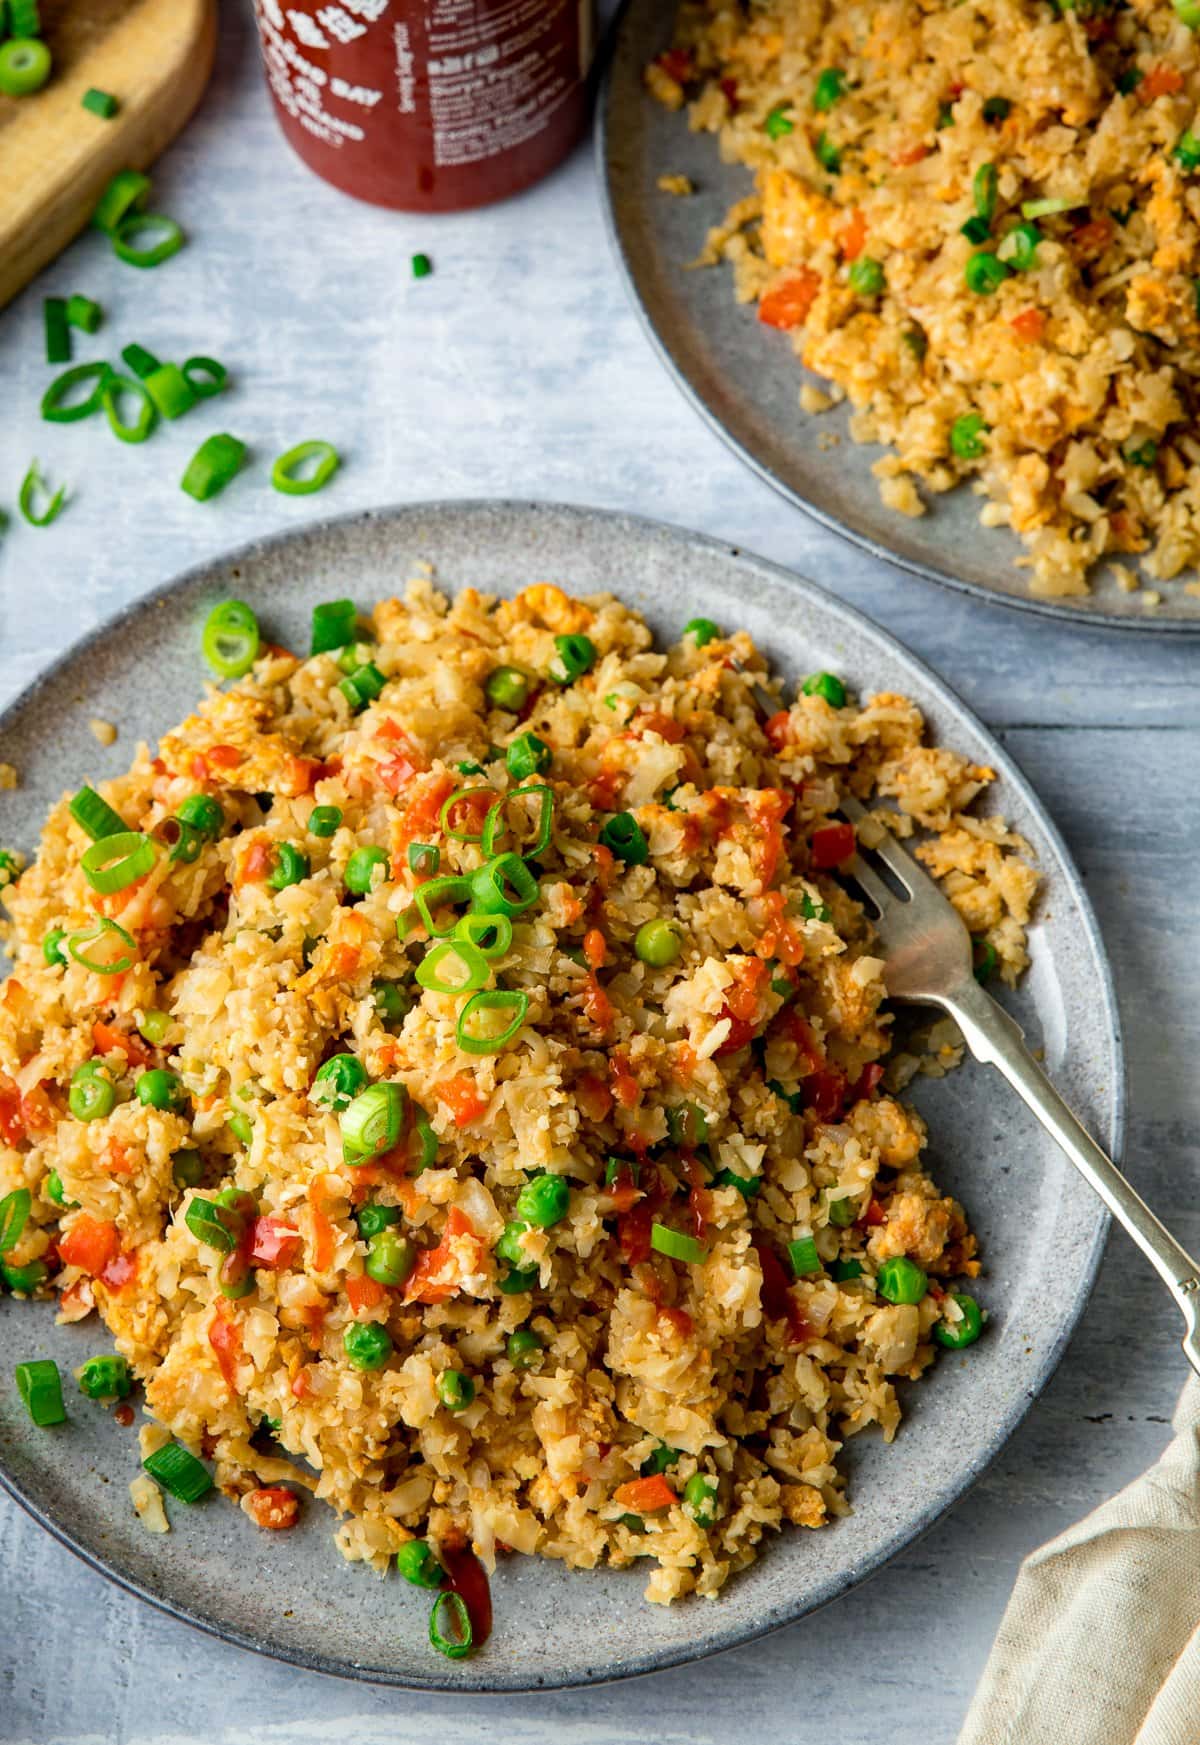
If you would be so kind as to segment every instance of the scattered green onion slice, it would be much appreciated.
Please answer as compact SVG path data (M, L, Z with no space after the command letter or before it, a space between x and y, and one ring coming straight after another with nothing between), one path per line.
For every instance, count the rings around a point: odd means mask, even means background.
M222 603L212 609L205 623L202 638L202 651L211 668L222 678L239 678L250 670L259 652L260 634L256 615L243 601L231 600Z
M93 925L69 935L66 943L71 956L79 964L93 973L104 975L120 974L129 970L136 960L137 947L134 938L116 922L106 917L99 917ZM87 954L87 948L97 946L104 942L104 949L117 954L110 958ZM121 950L117 941L127 949Z
M267 881L270 888L280 891L300 882L309 876L311 869L308 857L291 842L279 842L275 848L275 863Z
M6 17L8 30L12 36L21 38L38 37L42 35L42 24L39 0L8 0Z
M914 1304L920 1302L926 1293L928 1284L926 1272L905 1255L886 1259L877 1267L876 1284L879 1294L892 1304Z
M422 988L440 994L470 993L484 987L489 977L488 961L478 949L467 940L454 938L443 940L428 951L414 972L415 979ZM460 980L449 980L442 972L441 965L456 962L460 965L463 973Z
M620 812L607 819L600 832L599 841L609 848L617 858L630 865L645 865L649 858L649 849L646 837L632 814L628 812Z
M271 479L273 487L282 494L303 495L315 493L328 483L340 466L340 457L331 444L322 440L310 440L294 446L279 457L273 465ZM300 471L314 461L312 471L305 474Z
M822 1270L822 1263L814 1238L807 1237L790 1241L787 1245L787 1253L794 1277L799 1278L814 1274Z
M815 142L814 153L821 165L831 174L839 174L842 166L842 155L840 149L826 131L822 131Z
M67 315L67 304L63 298L49 297L43 303L46 361L50 364L68 363L73 353Z
M1036 249L1043 236L1034 222L1027 221L1015 227L1004 236L996 248L997 258L1018 271L1027 271L1037 264Z
M319 604L313 609L310 648L311 656L340 649L355 639L358 615L356 606L352 599L344 598Z
M14 1248L23 1233L32 1205L32 1195L28 1188L18 1188L0 1199L0 1255Z
M439 813L439 825L444 834L453 840L472 843L481 841L483 830L483 824L477 831L454 827L451 821L456 806L470 795L489 792L488 788L465 786L452 792L442 804Z
M109 120L116 115L120 107L118 99L111 93L92 87L85 92L81 101L82 107L102 119Z
M153 869L156 857L154 844L148 836L138 832L123 831L116 835L93 842L81 857L80 866L91 888L103 894L110 894L122 890Z
M672 1144L681 1149L694 1150L705 1143L708 1134L707 1117L700 1105L691 1100L668 1107L665 1112L669 1134Z
M589 636L577 633L559 635L555 637L556 655L550 666L550 676L560 685L568 685L592 669L597 657L597 651Z
M546 784L530 783L517 788L498 799L490 809L484 821L480 841L483 854L489 858L496 853L498 836L508 834L508 808L510 803L524 796L535 796L539 809L535 837L531 843L521 845L523 856L534 858L544 852L550 842L554 804L553 791Z
M184 233L176 221L164 215L140 211L125 215L111 230L114 252L126 264L145 269L156 267L177 254L184 245ZM139 246L137 239L148 233L159 238L147 246Z
M430 1616L429 1637L432 1647L451 1660L465 1659L471 1653L474 1643L473 1628L466 1603L456 1591L441 1593L435 1601Z
M814 87L813 106L819 113L831 109L844 93L845 87L845 72L839 68L825 68L819 74Z
M508 990L491 990L477 993L466 1001L459 1014L456 1027L456 1041L463 1052L476 1055L497 1053L515 1039L525 1022L529 1006L529 997L525 992ZM511 1011L515 1014L505 1028L497 1034L478 1034L471 1026L477 1015L486 1011Z
M29 525L41 528L51 525L58 518L66 499L66 486L61 486L50 496L37 462L33 460L20 487L18 503L21 514ZM35 512L35 503L39 494L48 499L40 513Z
M181 368L186 379L199 398L212 397L220 392L228 379L228 373L225 367L218 361L203 355L187 358Z
M443 875L428 880L417 888L414 899L415 906L428 935L433 939L446 938L453 932L457 923L457 916L452 915L445 925L436 924L436 912L443 907L449 907L471 901L472 885L469 879L455 875Z
M976 213L984 222L989 223L994 216L997 198L998 172L994 163L986 162L977 169L973 181L973 196Z
M16 37L0 46L0 93L16 97L28 96L44 86L52 71L52 57L49 49L45 43L33 37Z
M429 256L422 252L416 252L411 258L411 267L413 279L420 280L432 274L432 263Z
M339 1122L345 1158L351 1162L363 1162L394 1148L399 1141L407 1098L404 1087L394 1081L372 1085L357 1095L342 1113Z
M1086 204L1086 201L1065 198L1047 197L1023 202L1021 208L1022 217L1026 219L1035 219L1072 210Z
M15 1365L15 1378L19 1395L35 1425L40 1428L64 1422L67 1416L63 1400L61 1377L56 1363L51 1360L34 1360Z
M708 1249L695 1238L654 1221L651 1226L651 1248L669 1258L695 1265L703 1264L708 1256Z
M92 225L113 236L122 221L128 216L143 209L151 187L150 179L143 174L130 170L122 170L113 177L102 194L93 214Z
M86 418L100 409L103 390L111 371L107 363L101 361L80 365L66 371L51 383L42 398L41 413L43 420L56 423L70 423ZM75 389L83 382L93 383L91 390L83 399L68 399Z
M848 1282L861 1276L863 1271L862 1263L854 1258L836 1260L830 1268L831 1276L837 1282Z
M50 967L57 965L66 966L67 960L62 942L66 939L66 930L60 927L49 930L42 942L43 961Z
M178 1500L188 1504L197 1503L212 1487L212 1478L203 1463L177 1442L169 1442L146 1457L142 1463L143 1467L167 1492Z
M550 747L533 732L524 732L511 742L505 754L506 768L514 780L521 781L534 774L545 774L552 763L553 754Z
M505 915L499 913L487 914L471 911L460 918L453 929L453 937L466 941L478 949L486 959L493 961L502 958L510 948L513 937L512 921Z
M185 1212L185 1224L198 1241L222 1254L230 1254L236 1248L244 1230L244 1220L238 1210L197 1195L190 1202Z
M236 1111L228 1117L226 1125L230 1133L242 1144L247 1147L251 1144L253 1136L253 1123L248 1115L240 1111Z
M770 139L776 140L794 132L794 123L788 116L789 103L785 101L773 107L768 113L763 124L764 130Z
M1006 120L1011 112L1012 106L1010 100L1001 96L994 96L985 100L981 111L983 120L988 123L1000 123Z
M126 822L91 787L83 786L70 802L68 809L73 820L95 841L127 831Z
M241 440L228 433L220 433L207 438L189 462L181 481L181 489L198 501L207 501L221 492L237 474L245 458L246 446Z
M495 857L471 876L470 886L475 908L488 913L504 913L511 919L532 906L540 894L537 879L521 857L513 853L504 853Z
M982 250L971 255L965 265L964 276L968 289L979 295L991 295L1009 275L1009 269L993 252Z
M143 378L145 389L159 414L167 420L174 420L192 409L197 403L198 397L195 390L187 380L179 366L173 363L162 364Z
M133 444L144 442L151 433L157 420L155 404L143 382L136 378L120 375L110 370L101 387L100 400L114 434L122 441ZM137 404L136 420L128 424L121 415L121 396L132 396Z
M410 870L419 877L429 879L437 874L440 864L440 850L435 844L412 842L407 847L407 862Z
M986 447L983 437L989 428L981 414L971 413L958 417L952 425L949 438L951 451L959 459L968 461L978 459L984 454Z

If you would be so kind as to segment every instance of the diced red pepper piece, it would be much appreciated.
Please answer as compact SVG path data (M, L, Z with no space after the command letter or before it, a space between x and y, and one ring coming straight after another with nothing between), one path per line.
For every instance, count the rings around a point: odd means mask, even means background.
M255 1218L251 1227L247 1254L252 1264L260 1267L275 1268L292 1266L298 1255L303 1241L299 1233L293 1226L266 1214Z

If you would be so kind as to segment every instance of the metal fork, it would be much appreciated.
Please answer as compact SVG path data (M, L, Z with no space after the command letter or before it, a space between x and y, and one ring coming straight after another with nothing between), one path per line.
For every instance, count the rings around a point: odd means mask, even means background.
M844 866L878 913L875 926L885 959L885 981L889 995L897 1000L936 1007L955 1019L974 1058L999 1070L1151 1262L1171 1292L1187 1324L1182 1347L1193 1368L1200 1374L1200 1267L1174 1239L1080 1123L1028 1049L1018 1024L975 980L970 937L964 923L935 881L877 820L871 818L863 845L876 854L906 893L899 897L859 851ZM859 802L846 798L840 809L859 828L868 817Z

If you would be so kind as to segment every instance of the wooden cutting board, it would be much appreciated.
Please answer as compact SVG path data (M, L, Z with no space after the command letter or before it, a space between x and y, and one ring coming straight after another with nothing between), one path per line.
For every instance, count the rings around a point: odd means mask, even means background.
M0 95L0 308L18 292L87 225L99 195L113 174L125 167L145 170L182 129L202 95L212 68L216 39L216 0L41 0L42 33L54 56L54 73L42 91L20 100ZM90 86L109 92L121 102L117 115L108 122L81 108L81 99Z

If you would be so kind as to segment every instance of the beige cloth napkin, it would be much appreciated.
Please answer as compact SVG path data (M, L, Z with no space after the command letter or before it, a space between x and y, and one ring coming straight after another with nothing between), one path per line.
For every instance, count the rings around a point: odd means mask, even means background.
M1200 1745L1200 1382L1192 1376L1182 1394L1173 1419L1176 1436L1154 1467L1071 1529L1030 1555L1023 1565L957 1745Z

